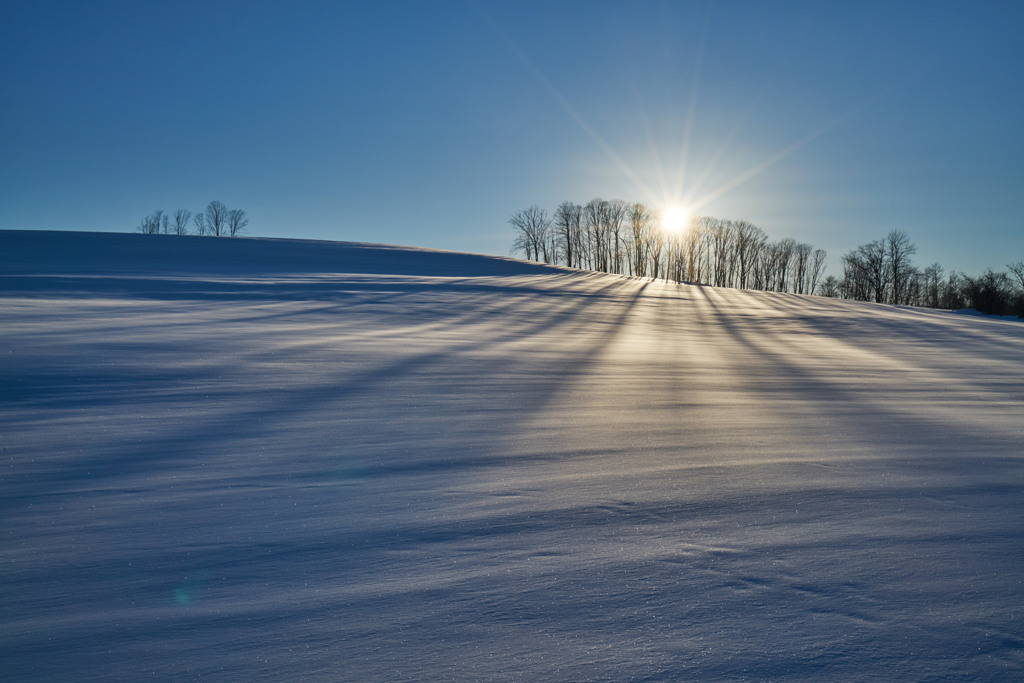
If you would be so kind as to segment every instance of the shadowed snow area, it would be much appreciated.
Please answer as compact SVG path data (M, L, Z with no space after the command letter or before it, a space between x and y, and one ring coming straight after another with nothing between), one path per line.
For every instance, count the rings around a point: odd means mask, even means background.
M606 276L487 257L373 245L276 240L0 231L0 511L0 671L5 680L750 680L1021 679L1024 671L1024 325L933 311Z

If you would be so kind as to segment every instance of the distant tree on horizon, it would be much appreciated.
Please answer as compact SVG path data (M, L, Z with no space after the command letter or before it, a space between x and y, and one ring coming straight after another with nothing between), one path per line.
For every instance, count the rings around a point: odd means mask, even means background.
M1017 280L1017 286L1024 292L1024 261L1008 264L1007 267Z
M213 200L207 206L205 210L205 218L207 227L211 235L217 237L223 236L226 232L227 227L228 209L220 200Z
M629 257L630 275L642 277L646 276L649 258L652 247L652 238L651 234L654 229L654 216L650 209L640 202L635 202L628 207L626 220L629 230Z
M194 213L187 209L177 209L171 217L160 210L142 219L135 231L146 234L165 234L188 235L190 222L193 227L195 235L228 236L234 237L244 233L249 222L247 212L242 209L229 209L220 200L212 200L204 210Z
M839 294L845 298L899 305L908 305L955 310L972 308L986 314L1024 316L1024 262L1008 264L1008 268L1015 277L988 269L981 276L974 277L952 271L945 275L945 269L936 262L921 270L914 266L910 258L918 250L904 231L893 230L882 240L877 240L858 247L843 256L844 277L839 283Z
M867 244L859 246L843 256L844 275L843 280L843 297L863 301L873 301L877 303L885 303L887 278L886 251L884 243L880 239Z
M568 267L580 267L580 252L581 248L580 239L582 207L574 202L566 201L559 205L553 217L553 225L560 250Z
M242 233L245 229L249 222L247 216L246 211L242 209L232 209L227 212L227 229L230 237L234 237Z
M1019 317L1024 318L1024 261L1006 265L1016 280L1017 290L1013 295L1012 306L1016 311Z
M510 217L509 222L517 233L513 245L513 251L523 251L527 259L536 261L553 262L553 254L549 253L549 234L551 222L545 210L539 207L535 205L520 211Z
M145 234L160 234L162 229L163 233L167 233L168 219L162 210L158 210L152 214L143 218L136 230L138 232Z
M202 212L198 212L192 216L192 220L195 227L195 234L199 236L205 236L208 232L208 228L205 214Z
M173 215L174 221L174 234L179 235L188 235L188 226L193 213L187 209L177 209Z
M838 298L840 295L840 282L834 275L829 275L823 279L820 288L820 295L825 297L834 298Z
M886 261L890 283L889 302L896 304L909 304L908 290L916 271L909 258L918 250L906 233L900 230L892 230L885 239L886 255Z
M994 315L1007 315L1015 312L1024 318L1024 311L1018 309L1014 306L1015 292L1015 284L1006 273L998 272L987 269L983 274L974 278L964 275L964 291L970 307L982 313Z

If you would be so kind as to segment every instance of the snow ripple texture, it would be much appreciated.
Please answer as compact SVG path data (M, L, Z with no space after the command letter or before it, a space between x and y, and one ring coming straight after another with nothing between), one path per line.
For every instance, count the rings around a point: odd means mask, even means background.
M1021 680L1024 670L1024 324L934 311L608 276L479 256L366 244L0 230L0 675L6 681L101 680L617 680Z

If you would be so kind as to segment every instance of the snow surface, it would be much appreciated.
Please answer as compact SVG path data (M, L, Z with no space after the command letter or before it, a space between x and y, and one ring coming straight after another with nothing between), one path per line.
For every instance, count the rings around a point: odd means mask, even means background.
M1021 680L1024 670L1024 325L924 310L597 275L487 257L365 244L76 233L0 231L0 520L0 674L4 680L838 680Z

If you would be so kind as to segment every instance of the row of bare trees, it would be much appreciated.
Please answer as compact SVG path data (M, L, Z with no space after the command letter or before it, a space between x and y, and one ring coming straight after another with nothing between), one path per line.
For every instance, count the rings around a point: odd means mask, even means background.
M1002 315L1015 315L1024 319L1024 262L1008 263L1010 274L988 270L980 276L972 277L960 274L953 274L959 281L961 294L967 306L983 313Z
M904 231L894 230L886 238L862 245L844 255L842 259L843 275L839 292L845 298L894 304L909 304L916 294L912 285L915 280L916 270L910 260L917 249Z
M234 237L244 233L249 222L246 211L242 209L228 209L224 203L215 199L202 211L194 213L187 209L179 209L170 214L166 214L161 209L142 219L135 231L146 234L168 234L185 235L189 234Z
M940 264L934 263L922 269L915 266L911 259L918 249L904 231L894 230L883 239L859 246L842 257L843 275L841 279L830 276L823 279L819 294L882 303L949 309L973 308L987 314L1024 316L1024 262L1008 264L1009 273L988 270L980 276L974 277L954 271L947 273Z
M749 222L702 216L693 218L682 233L670 233L662 228L658 213L643 204L597 198L584 205L565 201L550 215L539 206L532 206L513 215L509 222L515 232L513 252L522 252L527 259L578 268L642 277L665 278L724 287L733 287L808 294L814 293L825 270L826 252L789 238L772 242L763 230Z
M644 277L663 278L709 285L828 296L883 303L950 309L972 308L987 314L1024 316L1024 261L1007 265L1009 273L988 271L977 277L946 270L937 263L920 269L911 261L918 248L904 231L893 230L884 238L854 248L842 257L843 277L824 276L826 252L788 238L772 242L764 231L747 221L695 216L680 234L663 231L658 214L641 203L595 199L584 205L563 201L551 215L537 205L515 213L509 221L515 232L513 251L522 253L527 259L584 269Z

